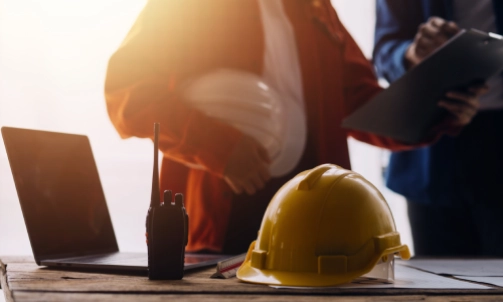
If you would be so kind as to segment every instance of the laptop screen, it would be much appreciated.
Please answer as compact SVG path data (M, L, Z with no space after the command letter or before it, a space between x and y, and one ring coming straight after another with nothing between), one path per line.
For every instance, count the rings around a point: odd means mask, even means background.
M48 259L54 257L118 251L117 243L89 141L87 136L15 128L3 127L2 134L34 256L37 261Z

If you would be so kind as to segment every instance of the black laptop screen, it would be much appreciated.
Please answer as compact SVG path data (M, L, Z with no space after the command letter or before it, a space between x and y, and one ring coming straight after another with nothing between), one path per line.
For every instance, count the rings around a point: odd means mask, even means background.
M55 256L78 255L94 252L107 252L118 251L118 247L89 141L87 136L3 127L2 133L23 214L34 256L37 261L48 259Z

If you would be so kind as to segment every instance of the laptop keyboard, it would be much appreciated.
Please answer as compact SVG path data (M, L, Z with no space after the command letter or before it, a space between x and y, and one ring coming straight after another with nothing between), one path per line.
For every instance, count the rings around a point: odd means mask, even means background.
M146 253L139 253L117 252L116 253L112 253L75 257L69 258L55 259L43 261L46 264L55 263L61 265L66 265L66 264L78 266L86 266L93 265L127 267L137 269L146 269L148 266L148 257ZM216 264L217 261L229 257L229 256L213 254L185 254L185 268L192 267L206 266L209 264Z

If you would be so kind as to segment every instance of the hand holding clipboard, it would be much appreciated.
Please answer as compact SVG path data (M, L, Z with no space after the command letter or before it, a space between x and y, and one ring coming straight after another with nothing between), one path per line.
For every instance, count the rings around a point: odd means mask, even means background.
M483 83L489 78L503 71L503 41L500 36L473 30L461 30L460 32L391 85L353 113L343 121L343 127L370 132L412 144L424 141L431 132L432 127L439 124L442 119L446 117L446 110L438 106L438 102L445 97L447 92L454 91L477 84ZM484 88L479 88L473 95L475 96L483 92ZM456 111L456 108L446 108L451 112ZM453 99L458 99L459 95L451 95ZM451 105L457 103L450 101ZM470 95L468 91L464 93Z

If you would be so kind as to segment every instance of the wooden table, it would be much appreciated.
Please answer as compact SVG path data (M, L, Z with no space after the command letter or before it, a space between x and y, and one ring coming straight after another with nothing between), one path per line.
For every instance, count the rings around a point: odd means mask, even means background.
M166 301L175 300L180 302L187 301L278 301L434 301L503 301L503 288L497 287L492 290L444 290L388 289L334 288L321 289L316 291L293 289L276 289L266 286L243 283L235 278L229 279L210 279L210 275L215 271L213 267L187 273L183 280L171 281L149 281L145 276L137 276L81 272L55 270L37 266L31 257L0 257L0 283L7 301Z

